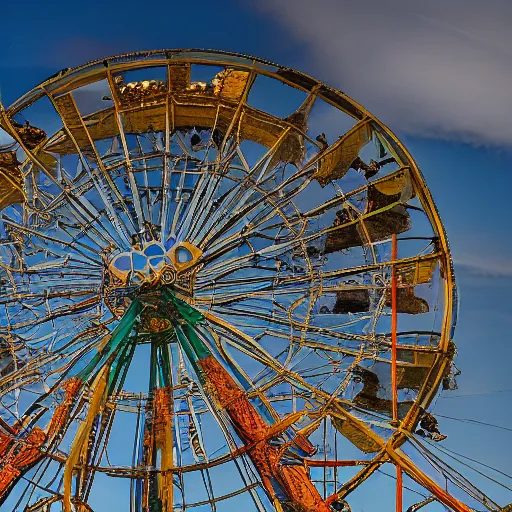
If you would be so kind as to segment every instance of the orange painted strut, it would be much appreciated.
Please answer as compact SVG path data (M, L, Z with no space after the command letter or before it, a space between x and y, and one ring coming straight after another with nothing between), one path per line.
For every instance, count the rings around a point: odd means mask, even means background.
M400 466L396 466L396 512L403 512L403 479L402 470Z
M152 398L148 403L148 409L152 411L152 419L143 440L145 464L149 466L155 465L157 450L161 453L160 471L156 476L158 497L162 512L172 511L173 505L173 474L169 471L173 465L173 454L172 425L173 421L172 394L172 388L168 386L154 389ZM156 483L147 478L143 480L142 491L142 500L143 510L151 511L151 486Z
M368 461L350 460L318 460L307 459L305 462L307 466L314 467L351 467L367 465L370 463Z
M392 345L391 349L392 363L391 374L392 386L392 406L393 422L398 425L398 407L397 384L397 284L396 267L394 263L392 265L392 285L391 296L392 318ZM403 502L402 495L403 491L402 484L402 470L398 465L396 468L396 512L403 512ZM392 234L392 253L391 258L393 262L397 259L397 234Z
M392 326L391 330L392 334L392 345L391 349L392 363L391 374L392 382L392 407L393 421L398 422L398 408L397 385L397 362L396 358L397 344L397 280L395 263L392 263L392 273L391 277L392 283L391 297L392 317ZM393 262L397 259L397 238L396 234L392 234L392 253L391 258Z
M0 503L5 499L8 492L21 475L45 456L40 447L49 439L53 439L61 430L69 414L69 411L82 384L81 379L73 378L62 383L66 393L64 402L56 408L46 432L35 426L26 436L19 438L11 434L0 433ZM12 430L17 434L21 431L21 424L17 424Z
M428 490L442 503L451 509L456 512L473 512L468 506L461 502L439 486L436 482L420 470L406 457L401 454L399 450L389 450L388 454L393 462L399 466L403 472L404 471L413 479Z
M197 362L204 374L206 382L205 388L214 398L220 407L227 412L237 433L246 446L250 445L247 452L260 474L264 487L271 496L276 500L276 493L271 481L276 481L285 493L289 502L298 512L330 512L330 508L322 498L310 479L305 465L285 465L280 462L283 452L282 448L270 444L267 438L269 427L247 398L245 394L238 386L231 377L213 356L207 356Z

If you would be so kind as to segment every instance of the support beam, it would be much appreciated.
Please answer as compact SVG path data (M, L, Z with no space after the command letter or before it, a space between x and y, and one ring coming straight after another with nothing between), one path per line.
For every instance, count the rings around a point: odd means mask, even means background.
M398 407L397 384L397 362L396 360L397 354L397 283L396 266L394 262L397 260L397 235L393 233L392 238L392 273L391 277L392 285L391 295L392 313L392 345L391 349L392 363L391 374L392 386L392 404L393 422L395 426L398 426Z

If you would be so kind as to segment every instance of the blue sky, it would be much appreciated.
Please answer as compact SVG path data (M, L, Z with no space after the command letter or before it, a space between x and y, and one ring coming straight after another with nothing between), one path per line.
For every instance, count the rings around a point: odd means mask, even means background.
M58 0L50 4L28 0L21 4L8 0L2 7L3 24L0 34L0 88L2 100L6 105L56 71L108 55L146 49L188 47L223 49L256 55L315 75L347 93L381 118L402 138L418 162L437 203L451 242L460 293L460 316L455 340L458 346L459 390L440 396L433 410L440 415L478 420L504 426L512 425L511 392L490 393L512 389L509 366L512 358L510 335L512 271L511 208L512 141L510 87L512 75L512 39L506 26L512 17L512 3L497 0L433 1L412 11L402 0L388 2L384 11L377 1L364 0L356 7L341 0L254 2L249 1L140 3L133 0L77 3ZM450 435L444 446L506 471L512 454L511 432L440 418L441 429ZM473 479L501 504L512 502L511 493L477 478Z

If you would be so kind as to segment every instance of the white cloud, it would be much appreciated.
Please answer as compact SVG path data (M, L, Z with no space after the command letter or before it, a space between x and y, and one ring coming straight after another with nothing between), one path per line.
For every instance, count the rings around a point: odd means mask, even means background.
M474 255L460 259L454 258L454 264L456 270L460 269L465 270L472 275L483 277L506 278L512 278L512 259L508 259L494 255L490 258L480 254L474 254Z
M508 0L431 0L424 2L405 0L357 0L315 0L260 0L258 8L277 19L297 41L307 46L311 57L308 70L344 91L396 130L422 136L462 140L478 144L512 146L512 31L509 24L512 19L512 2Z

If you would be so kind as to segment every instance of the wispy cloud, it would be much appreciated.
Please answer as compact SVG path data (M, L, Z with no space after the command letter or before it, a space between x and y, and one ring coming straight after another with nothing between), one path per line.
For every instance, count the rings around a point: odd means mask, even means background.
M508 0L431 0L427 2L364 0L356 2L345 0L279 0L260 0L257 8L277 19L297 41L307 46L312 60L307 69L349 94L395 129L421 136L461 140L478 144L499 145L512 145L510 84L512 80L512 32L509 25L512 18L512 3Z
M495 255L490 258L485 258L477 254L473 257L454 260L455 269L465 271L472 275L480 277L501 278L512 278L512 258L507 260L503 259L496 259Z

